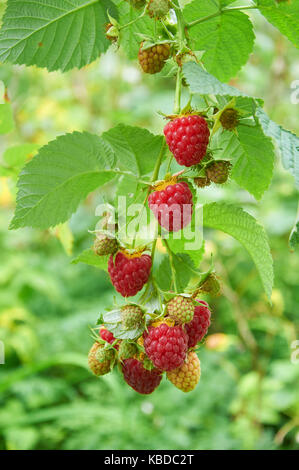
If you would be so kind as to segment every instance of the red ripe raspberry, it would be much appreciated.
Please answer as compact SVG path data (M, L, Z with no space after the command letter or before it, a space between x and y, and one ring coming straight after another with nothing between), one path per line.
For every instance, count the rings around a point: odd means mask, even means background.
M208 304L205 301L196 301L200 303L195 308L193 320L185 325L185 330L187 333L189 338L188 343L188 349L196 346L198 342L200 342L207 333L210 323L211 312L210 312Z
M148 370L144 368L141 362L134 358L130 358L123 361L122 371L123 371L125 381L136 391L141 394L150 394L157 388L161 381L162 377L161 373L156 370Z
M157 219L160 225L169 231L177 232L178 231L190 223L192 216L192 194L187 183L183 182L165 185L164 189L155 191L149 195L148 200L149 207L152 211Z
M116 340L116 339L112 333L105 328L101 327L99 331L99 336L105 341L111 344Z
M165 138L171 152L173 153L176 160L179 164L188 167L198 164L202 159L205 156L210 134L207 123L203 117L196 115L190 115L188 116L178 117L166 124L164 130Z
M118 252L113 260L113 255L110 256L108 263L108 270L112 283L117 291L124 297L135 296L139 290L140 291L148 280L150 273L152 263L151 258L149 255L144 254L140 256L133 256L127 255L122 252Z
M147 355L157 369L168 371L175 369L181 366L184 362L186 355L188 343L188 336L182 328L181 326L170 326L166 323L162 323L157 327L149 326L148 333L144 333L144 347Z

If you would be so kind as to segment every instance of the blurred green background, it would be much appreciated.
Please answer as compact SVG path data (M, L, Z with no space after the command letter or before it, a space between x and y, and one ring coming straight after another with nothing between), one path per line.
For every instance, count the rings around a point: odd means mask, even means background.
M223 295L218 298L207 298L213 308L213 321L205 344L199 351L202 369L201 382L194 392L185 395L164 380L158 390L151 396L139 396L125 384L117 371L102 379L95 379L86 368L86 355L92 343L89 330L100 311L112 303L114 292L106 275L89 266L69 264L73 256L92 244L92 236L87 232L95 227L94 209L101 196L95 192L73 217L70 226L44 232L27 229L10 232L7 228L14 209L16 176L0 178L0 338L5 343L6 363L0 366L0 449L299 449L299 363L291 362L292 344L299 336L299 256L288 249L288 237L296 217L298 197L292 177L277 163L273 183L259 204L247 193L232 183L222 188L210 187L202 191L202 201L225 200L241 205L264 224L268 233L275 264L275 283L272 308L266 301L254 266L245 250L230 237L211 231L206 232L207 244L206 261L213 251L217 271L223 281ZM157 111L169 112L173 106L174 80L141 75L136 63L128 63L121 52L112 47L97 62L81 70L64 74L48 72L34 68L0 66L0 79L5 82L13 108L16 125L15 131L0 138L0 155L10 146L25 143L44 144L58 135L75 130L99 133L120 122L146 127L161 134L163 122ZM298 51L260 17L253 14L258 37L249 63L232 83L248 93L264 98L270 117L299 135L298 106L290 103L291 82L299 77Z

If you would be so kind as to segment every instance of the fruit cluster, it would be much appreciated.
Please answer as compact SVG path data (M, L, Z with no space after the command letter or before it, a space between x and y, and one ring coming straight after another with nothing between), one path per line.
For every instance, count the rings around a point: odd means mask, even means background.
M121 318L123 330L139 328L142 323L146 326L134 340L126 340L115 338L113 334L104 327L100 328L98 338L89 352L88 361L89 367L96 376L101 376L110 372L116 364L128 385L141 394L151 394L161 382L164 372L171 383L184 392L192 391L196 386L200 378L200 362L194 349L207 333L210 323L211 313L207 302L195 300L185 295L176 295L166 303L163 316L159 315L159 320L152 321L140 307L134 304L123 306Z
M164 373L172 384L185 393L194 389L200 378L200 363L195 350L206 334L210 325L211 313L208 304L201 300L196 300L199 294L219 295L220 285L214 273L209 273L194 290L187 293L165 292L156 286L152 267L153 263L152 254L156 251L150 246L136 248L121 245L116 235L111 237L111 229L117 229L117 225L109 225L107 220L103 233L98 233L93 249L96 256L108 256L108 272L112 283L118 293L125 298L134 296L146 286L137 303L128 303L109 312L112 316L107 319L106 314L101 315L99 321L101 327L89 354L89 367L96 376L105 375L117 365L125 381L136 391L142 394L152 393L159 386ZM210 135L210 121L206 112L197 112L188 107L185 111L175 115L167 116L168 122L164 128L165 142L170 152L168 168L170 168L173 156L177 163L185 168L174 175L166 174L163 181L150 181L145 202L159 224L159 235L162 239L166 232L178 232L191 224L194 207L193 197L197 187L205 187L212 183L222 184L227 181L231 167L230 162L225 160L215 160L209 147ZM139 64L145 73L153 74L160 72L169 58L176 53L173 41L166 40L161 37L156 43L148 38L141 42L138 54ZM167 16L170 5L169 0L128 0L132 7L138 9L143 8L152 19L159 20ZM236 123L236 116L230 108L223 118L217 114L217 119L225 130L233 130ZM149 309L147 302L156 294L160 290L159 308ZM112 26L117 29L116 22L107 30L107 34L113 32ZM193 176L187 175L192 170Z

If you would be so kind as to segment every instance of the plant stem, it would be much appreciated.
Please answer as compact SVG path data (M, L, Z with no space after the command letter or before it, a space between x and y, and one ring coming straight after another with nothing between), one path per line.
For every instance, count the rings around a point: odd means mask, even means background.
M165 140L163 140L163 143L160 150L153 172L151 180L151 184L157 180L159 173L160 168L164 154L165 146ZM135 233L132 245L133 249L135 246L137 231L139 228L140 224L140 220L144 210L147 199L151 189L151 186L149 185L146 192L146 195L143 201L142 206L143 206L141 210L138 218L138 222L136 226Z
M253 5L249 5L251 6L230 7L226 7L219 10L219 11L207 16L193 21L187 24L186 27L189 28L196 25L214 18L226 12L237 11L244 10L257 9L257 6Z
M156 181L158 177L160 168L164 154L165 146L165 140L163 140L163 143L161 147L160 152L155 165L155 168L154 168L151 180L152 183Z
M180 113L181 103L181 98L182 80L182 71L180 67L178 69L176 81L175 99L174 108L174 114L178 114Z
M166 248L169 258L171 271L172 273L172 277L175 293L178 293L178 289L176 279L176 273L174 265L172 251L171 251L167 242L164 238L163 241L163 242Z
M120 28L117 29L121 30L133 24L143 17L144 16L145 16L147 9L147 5L144 10L141 14L141 15L136 18L128 23L124 25L118 27Z

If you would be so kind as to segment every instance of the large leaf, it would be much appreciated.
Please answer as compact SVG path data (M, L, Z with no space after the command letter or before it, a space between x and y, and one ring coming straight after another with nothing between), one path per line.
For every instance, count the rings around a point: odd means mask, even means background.
M234 163L231 176L241 187L248 190L255 198L259 200L268 188L271 182L273 173L275 155L273 145L271 141L263 132L259 125L251 126L240 125L237 130L238 134L238 140L239 144L233 155L237 159Z
M3 18L3 24L0 33L0 61L8 61L16 64L35 65L46 68L50 71L59 70L65 71L76 67L80 68L94 60L109 47L109 42L105 36L105 24L108 20L107 10L115 14L115 8L110 0L76 0L68 1L46 0L8 0L6 11Z
M280 2L273 0L258 0L258 6L261 12L266 18L272 24L283 34L297 47L299 48L299 23L298 19L299 11L299 0L280 1Z
M270 300L273 284L273 263L271 255L267 236L262 226L249 214L244 211L240 208L222 203L211 203L204 205L203 221L204 226L220 230L230 235L240 242L247 250L251 256L257 268L265 291Z
M10 228L14 229L27 226L42 228L47 228L66 221L75 211L80 203L89 193L113 178L116 174L111 169L111 152L101 138L91 134L74 132L60 137L41 148L37 156L32 159L22 170L18 183L18 191L16 212Z
M154 167L163 143L163 137L154 135L145 129L121 124L104 133L102 136L111 146L121 167L138 175L145 175L152 171Z
M217 158L231 158L233 165L231 176L240 186L250 192L256 199L260 199L271 183L273 172L275 155L271 139L264 134L262 128L258 125L254 125L252 121L248 120L248 125L240 125L237 129L237 134L227 131L218 131L213 138L213 147L218 148L213 155Z
M271 120L264 111L259 107L256 114L262 127L265 134L270 137L274 139L278 147L280 152L283 165L285 169L289 171L294 176L295 180L295 185L299 190L299 138L294 134L284 129L280 126Z
M194 62L189 62L183 65L183 74L190 89L193 94L206 95L210 95L229 97L237 97L241 96L253 101L254 99L236 88L221 82L215 77L209 73L204 70L201 66Z
M239 11L227 12L223 11L221 15L215 17L191 27L189 33L192 43L193 49L198 50L205 51L202 58L202 62L207 70L221 80L226 81L235 75L246 62L253 48L254 38L252 23L247 15ZM219 11L219 7L214 0L208 0L204 2L199 2L196 0L184 8L184 16L187 21L198 19L214 14Z

